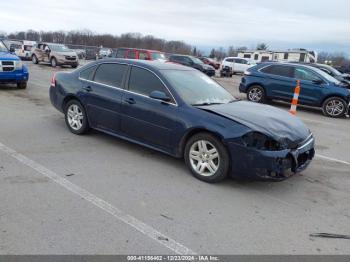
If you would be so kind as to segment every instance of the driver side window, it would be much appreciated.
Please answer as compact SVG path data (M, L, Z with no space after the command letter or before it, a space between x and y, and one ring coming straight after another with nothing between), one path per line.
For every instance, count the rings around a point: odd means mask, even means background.
M295 78L301 80L312 81L317 80L321 80L319 76L318 75L314 73L309 70L302 68L296 68L295 71Z
M129 91L149 97L148 96L154 91L159 91L164 92L167 96L171 98L170 94L163 84L159 79L159 78L149 71L138 67L133 66L131 71L129 81ZM173 99L170 102L174 103Z

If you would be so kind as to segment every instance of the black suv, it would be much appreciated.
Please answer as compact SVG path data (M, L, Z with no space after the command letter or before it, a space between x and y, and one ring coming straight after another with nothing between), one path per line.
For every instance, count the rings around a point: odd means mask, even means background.
M204 73L211 77L215 75L215 70L212 66L205 64L199 59L195 57L187 55L172 55L169 57L169 61L191 67L203 72Z

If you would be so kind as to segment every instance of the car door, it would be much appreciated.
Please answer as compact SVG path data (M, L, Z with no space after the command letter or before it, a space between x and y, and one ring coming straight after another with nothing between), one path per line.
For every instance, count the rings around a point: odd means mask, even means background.
M82 84L82 89L80 93L81 99L86 108L91 126L95 128L117 133L120 131L121 111L121 100L124 92L123 87L128 66L126 64L112 63L101 63L81 72L80 77Z
M127 136L135 140L167 150L173 150L173 146L171 144L172 135L177 124L177 106L175 101L170 93L164 84L157 75L147 69L142 68L134 65L131 69L128 84L128 89L123 97L122 108L121 131ZM149 96L152 91L159 91L164 92L167 96L171 98L171 102L162 102L162 101L150 98Z
M322 79L322 77L312 70L305 67L296 67L295 70L294 77L299 80L300 80L300 89L299 102L303 104L314 105L319 105L319 104L322 99L323 95L323 88L327 88L327 82Z
M44 61L44 56L45 52L44 50L44 46L45 45L42 44L38 45L38 46L35 51L35 55L36 55L38 60L40 61Z
M274 65L269 65L261 69L260 68L260 72L264 73L264 84L268 97L277 98L289 101L293 97L294 91L296 84L296 79L294 79L294 67L289 65L273 64Z

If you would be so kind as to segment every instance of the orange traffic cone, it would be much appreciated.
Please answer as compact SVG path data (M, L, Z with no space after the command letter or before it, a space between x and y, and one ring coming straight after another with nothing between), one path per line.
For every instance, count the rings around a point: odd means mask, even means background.
M297 80L297 86L295 88L294 95L291 103L291 107L289 112L293 115L296 115L296 112L298 101L299 96L300 92L300 80Z

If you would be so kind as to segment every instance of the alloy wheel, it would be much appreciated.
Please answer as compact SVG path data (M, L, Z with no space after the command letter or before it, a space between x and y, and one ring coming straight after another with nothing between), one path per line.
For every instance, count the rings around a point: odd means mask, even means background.
M74 130L76 130L76 131L81 129L83 125L83 120L84 118L82 110L80 109L78 105L74 104L70 105L67 111L67 119L70 127Z
M250 90L248 94L249 100L253 102L260 102L263 96L263 93L261 89L257 87L255 87L251 89Z
M193 169L196 173L202 176L206 176L206 177L214 175L218 169L220 164L220 157L218 151L213 144L208 141L204 140L199 140L194 143L191 147L189 153L190 162Z
M336 117L341 115L342 114L343 114L344 109L344 105L341 100L333 99L335 100L330 100L326 105L326 112L331 116Z

